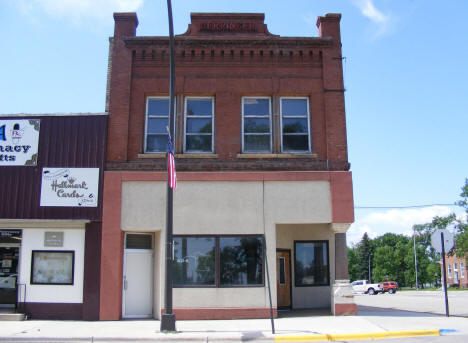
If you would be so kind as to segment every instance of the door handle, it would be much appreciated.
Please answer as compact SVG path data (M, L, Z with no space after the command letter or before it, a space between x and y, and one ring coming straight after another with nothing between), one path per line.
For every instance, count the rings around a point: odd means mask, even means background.
M127 290L128 286L128 283L126 279L124 279L124 290Z

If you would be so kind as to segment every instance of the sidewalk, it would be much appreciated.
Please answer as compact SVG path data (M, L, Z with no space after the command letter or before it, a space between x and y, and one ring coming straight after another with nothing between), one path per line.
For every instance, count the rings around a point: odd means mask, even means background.
M80 321L46 321L32 320L16 322L0 322L0 342L7 342L180 342L240 342L251 341L256 342L325 341L339 338L340 340L394 337L407 337L419 335L438 335L440 329L442 334L468 335L468 318L441 316L402 311L382 312L378 309L361 308L359 316L336 317L332 316L312 316L304 313L286 318L275 319L276 334L272 335L270 319L232 320L176 321L177 333L163 333L159 332L160 322L155 320L133 320L90 322Z

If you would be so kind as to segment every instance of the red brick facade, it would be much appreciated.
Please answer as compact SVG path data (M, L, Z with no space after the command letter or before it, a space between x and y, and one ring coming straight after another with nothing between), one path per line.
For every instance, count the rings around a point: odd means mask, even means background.
M185 34L176 36L175 42L176 88L177 99L176 120L177 131L176 150L179 170L348 170L346 130L339 21L341 15L329 14L318 19L320 37L281 37L270 34L263 23L263 15L252 14L240 15L192 14L192 23ZM165 170L165 161L158 159L142 158L144 141L146 96L168 96L169 51L167 37L134 37L138 21L135 14L115 14L115 31L113 40L110 101L110 113L107 156L108 169ZM241 158L241 102L243 96L267 96L272 98L272 118L278 118L280 96L300 96L309 98L310 110L310 132L312 153L307 155L282 155L280 159L273 155L279 153L279 126L273 129L273 154L249 159ZM182 155L183 123L183 96L212 96L215 100L215 141L214 154L201 159L186 158ZM231 22L243 24L246 28L243 32L208 31L199 31L195 28L223 21L226 17L231 18ZM245 23L249 23L257 32L244 31L253 29Z
M340 30L341 14L329 14L318 18L319 37L281 37L268 31L263 14L215 14L193 13L186 33L175 37L176 100L174 141L178 180L181 185L185 182L304 181L329 183L331 217L319 224L342 223L347 225L354 221L352 179L348 160ZM121 227L122 184L139 181L159 182L166 180L166 162L164 153L145 153L145 128L148 97L169 97L169 37L136 37L137 18L135 13L114 13L115 29L110 48L108 94L109 118L103 216L100 319L114 320L122 317L122 269L124 233ZM213 130L214 141L212 151L207 153L184 153L185 129L184 105L186 97L211 97L214 103ZM243 130L242 107L244 97L268 97L271 107L270 119L271 148L268 153L243 153ZM282 151L281 97L307 98L309 150L298 153ZM269 317L269 307L250 306L239 308L237 304L229 308L173 308L179 319L201 319L250 318ZM356 309L354 304L338 305L336 314L354 314ZM335 273L346 280L347 271ZM340 268L346 262L341 259L335 264ZM346 257L344 242L342 253L335 256Z
M459 287L466 288L468 287L468 277L466 267L466 258L457 258L455 255L451 256L447 254L445 260L446 264L447 286L454 286L458 285Z

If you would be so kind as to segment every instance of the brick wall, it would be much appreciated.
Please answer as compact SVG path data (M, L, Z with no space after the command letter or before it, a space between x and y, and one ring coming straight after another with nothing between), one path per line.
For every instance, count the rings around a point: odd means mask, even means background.
M468 277L466 267L466 258L458 258L455 256L446 255L446 267L447 283L448 285L459 284L459 286L464 288L468 287ZM456 273L457 272L458 279L457 281ZM450 275L449 272L449 264L450 266Z
M346 131L340 33L340 15L331 14L318 18L320 37L282 37L270 34L263 23L263 15L245 15L231 18L234 23L252 20L258 30L254 32L199 32L195 29L206 19L206 14L192 14L192 25L185 34L177 36L175 41L176 65L176 91L178 105L182 105L184 96L213 96L215 100L214 128L215 134L215 154L208 159L186 159L178 157L178 169L187 170L349 170ZM107 169L164 169L163 160L143 158L146 96L167 96L169 87L169 53L167 37L135 37L137 21L135 14L115 14L115 32L112 41L109 106L110 110L107 153ZM273 104L278 103L281 96L309 97L310 127L312 153L305 156L262 156L246 159L241 157L241 105L243 96L270 96ZM176 139L176 152L182 153L183 119L183 106L177 106L176 121L179 130ZM273 137L275 144L272 153L279 153L279 127ZM211 20L229 20L230 16L210 15ZM279 117L279 106L273 106L272 121Z

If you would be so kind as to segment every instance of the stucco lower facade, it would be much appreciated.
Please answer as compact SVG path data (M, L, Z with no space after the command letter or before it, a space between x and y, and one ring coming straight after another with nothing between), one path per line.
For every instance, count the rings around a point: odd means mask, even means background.
M220 242L227 237L246 237L259 240L261 246L262 262L258 277L260 281L253 285L225 286L221 283L205 286L173 286L173 309L177 319L265 318L270 315L269 286L272 297L272 305L275 315L281 306L276 288L289 282L289 294L281 295L289 298L288 308L296 309L313 308L329 308L335 313L333 289L336 280L347 278L347 260L336 262L336 257L343 259L346 253L336 251L335 237L344 233L353 219L351 174L347 172L178 172L178 186L174 194L174 237L205 238ZM145 282L129 267L134 255L144 263L143 270L152 269L144 275L152 275L150 290L139 291L142 298L135 302L151 303L151 308L145 307L143 317L159 318L164 304L166 189L165 173L151 172L105 171L101 267L100 319L105 320L138 317L138 312L131 312L129 299L135 296L128 293L132 286L132 278ZM323 278L318 285L299 284L295 278L297 250L309 244L319 244L322 249L319 256L323 260L321 272ZM137 250L129 248L126 237L137 234L149 235L153 241L150 249ZM278 251L289 255L286 271L289 275L284 279L284 260L279 268ZM338 310L348 311L350 305ZM174 263L182 261L175 256ZM338 247L343 251L343 243Z

